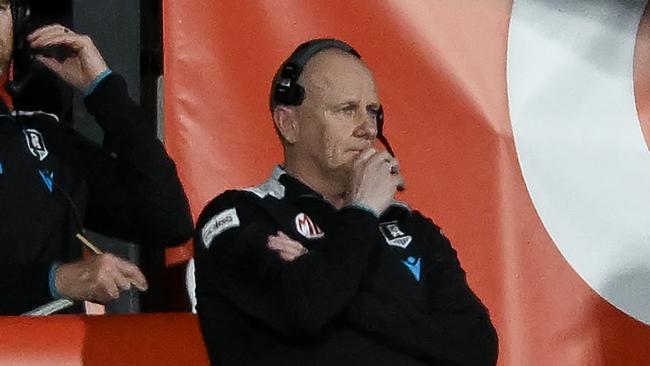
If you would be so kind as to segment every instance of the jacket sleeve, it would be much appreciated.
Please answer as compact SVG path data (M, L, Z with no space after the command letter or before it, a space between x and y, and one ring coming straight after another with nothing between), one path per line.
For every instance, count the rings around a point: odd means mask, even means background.
M220 196L207 207L199 219L195 236L195 245L198 313L204 327L211 327L213 315L210 311L212 302L218 297L226 300L244 313L287 337L307 337L315 335L343 311L357 292L363 275L366 271L367 258L375 241L377 220L371 213L355 208L345 208L335 214L335 230L326 232L321 246L291 262L286 262L266 246L269 236L277 233L278 229L266 212L254 202L257 198L241 197L250 193L229 191ZM237 225L225 223L236 221Z
M156 136L152 127L147 125L141 108L129 98L126 83L120 75L111 74L103 80L84 101L86 108L95 118L105 132L102 150L90 147L86 150L86 179L88 187L88 198L85 215L85 226L101 233L147 245L162 246L177 245L190 238L193 226L188 203L173 162Z
M453 365L474 366L491 366L496 364L498 351L498 339L486 308L469 287L455 251L433 223L427 220L429 258L430 268L425 272L428 298L426 307L418 306L417 302L406 301L378 288L364 288L346 311L346 319L358 327L391 345L417 358L436 366L443 360Z
M0 293L3 297L0 303L0 314L7 315L17 315L42 305L53 300L50 294L48 278L49 271L52 263L18 263L14 262L0 261Z

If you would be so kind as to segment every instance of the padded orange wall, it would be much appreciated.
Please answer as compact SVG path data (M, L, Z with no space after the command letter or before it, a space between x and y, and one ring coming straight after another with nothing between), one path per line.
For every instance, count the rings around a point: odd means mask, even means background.
M408 188L400 197L433 218L453 241L472 286L491 310L501 341L500 365L647 365L650 358L650 328L621 313L594 293L563 259L540 222L527 191L518 164L508 112L505 61L511 1L324 0L320 1L286 0L213 1L169 0L164 1L165 73L165 133L167 145L178 164L195 217L209 200L228 187L255 185L266 177L282 157L267 108L269 85L274 72L284 58L300 43L314 37L336 37L355 45L375 73L386 112L387 134L401 161ZM176 261L188 252L175 252Z

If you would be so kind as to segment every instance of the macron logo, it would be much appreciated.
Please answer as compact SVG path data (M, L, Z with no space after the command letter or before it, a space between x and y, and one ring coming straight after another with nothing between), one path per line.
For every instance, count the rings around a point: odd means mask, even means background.
M410 256L406 260L402 260L402 262L409 270L418 282L420 281L421 266L421 262L420 258L418 258Z

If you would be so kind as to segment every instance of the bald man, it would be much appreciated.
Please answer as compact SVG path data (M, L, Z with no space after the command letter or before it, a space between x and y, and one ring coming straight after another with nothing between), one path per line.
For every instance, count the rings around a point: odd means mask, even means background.
M486 309L469 288L455 252L434 222L393 198L397 189L405 184L396 158L374 146L382 109L373 75L354 49L341 41L320 38L301 45L283 64L273 80L270 109L284 152L284 162L263 185L247 189L226 191L207 205L199 219L195 237L198 314L213 364L222 365L495 365L497 355L497 337Z

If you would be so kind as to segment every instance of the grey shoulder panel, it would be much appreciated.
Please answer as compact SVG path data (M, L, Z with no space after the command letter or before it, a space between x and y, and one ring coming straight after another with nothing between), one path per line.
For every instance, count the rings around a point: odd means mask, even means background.
M277 167L272 176L262 184L255 187L251 187L243 189L245 191L250 192L256 195L262 199L268 196L271 196L279 200L283 199L285 195L285 188L283 184L279 181L279 176L284 173L280 171Z

